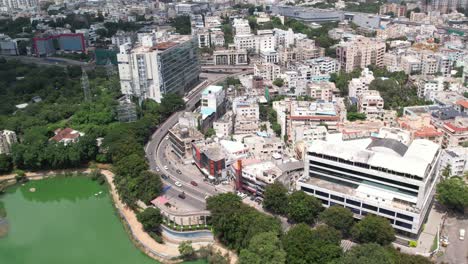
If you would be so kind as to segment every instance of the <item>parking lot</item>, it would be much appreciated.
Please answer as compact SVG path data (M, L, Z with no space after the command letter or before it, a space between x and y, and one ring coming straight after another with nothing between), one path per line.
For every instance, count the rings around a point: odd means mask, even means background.
M468 230L468 216L456 215L449 215L446 220L442 234L443 235L448 236L449 246L440 248L442 253L444 254L437 259L440 264L441 262L453 264L464 264L468 263L468 241L465 234L465 240L460 240L459 235L460 229Z

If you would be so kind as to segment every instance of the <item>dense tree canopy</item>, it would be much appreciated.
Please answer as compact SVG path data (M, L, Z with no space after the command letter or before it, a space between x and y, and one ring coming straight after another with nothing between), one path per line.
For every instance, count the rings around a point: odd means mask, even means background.
M137 214L137 218L139 222L143 225L143 229L148 232L154 232L158 233L160 228L160 224L162 223L162 217L160 213L159 209L152 207L148 207L143 211Z
M329 240L324 240L320 234L313 230L308 226L304 224L298 224L298 225L291 227L289 231L283 236L283 247L287 254L286 263L291 264L327 263L338 259L342 253L339 243L333 243Z
M313 224L317 218L318 215L323 209L321 202L313 196L307 194L302 191L294 191L288 198L288 218L292 221L298 223L304 223Z
M3 174L11 172L13 168L13 165L12 160L10 156L5 154L0 154L0 174Z
M286 259L286 254L282 247L281 242L278 237L278 234L273 232L263 232L265 233L260 233L252 237L248 246L246 249L242 249L239 256L239 264L262 264L266 263L273 264L284 264Z
M279 182L275 182L275 183L268 185L265 189L264 195L263 208L275 214L281 215L286 214L288 205L288 198L287 191L286 187Z
M175 28L177 33L184 35L190 35L191 33L191 23L190 16L186 15L181 15L183 16L178 16L171 21L171 25Z
M351 234L353 239L358 242L363 243L377 243L381 245L387 245L395 240L395 232L393 228L390 224L388 220L382 217L377 216L369 214L352 227Z
M468 208L468 185L461 178L457 177L451 177L440 182L437 186L437 192L436 196L438 201L442 204L449 208L457 211L463 213L465 212L466 208Z
M353 264L357 263L362 264L372 264L376 263L383 264L394 264L391 254L383 247L377 244L372 243L370 244L356 245L348 252L345 255L338 263L343 264Z
M340 231L343 235L347 235L351 229L354 223L353 214L350 210L341 206L335 205L324 210L320 215L320 220L329 226L334 228Z

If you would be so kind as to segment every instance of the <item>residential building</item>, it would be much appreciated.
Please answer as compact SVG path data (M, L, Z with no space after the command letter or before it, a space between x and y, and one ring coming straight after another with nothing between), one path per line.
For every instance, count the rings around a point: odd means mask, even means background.
M466 144L468 141L468 117L456 117L454 121L449 122L445 122L442 128L444 134L443 137L442 146L446 148L453 147Z
M0 154L10 154L12 149L12 145L18 141L16 133L14 131L6 130L2 130L4 131L0 131Z
M136 36L134 33L130 32L119 31L111 37L111 42L114 46L119 47L124 44L129 43L133 44L136 38Z
M262 49L260 51L260 58L263 62L268 63L278 63L278 54L275 50L271 49L266 50Z
M233 113L229 111L221 118L213 122L213 129L215 130L217 138L226 138L232 135L233 133L234 118Z
M202 117L203 119L215 113L216 119L224 114L226 110L225 92L222 86L211 85L207 87L202 91L201 104L201 109Z
M364 37L359 37L347 42L342 42L337 45L336 52L337 58L341 66L341 69L347 72L351 72L355 69L361 68L362 69L370 65L374 65L380 67L384 67L383 61L383 57L385 53L386 47L384 42L379 41Z
M280 66L273 63L255 63L254 66L254 75L262 77L265 80L273 81L277 78L280 77L281 72L280 70Z
M174 154L181 159L186 159L192 156L192 144L199 141L204 140L204 135L197 130L196 128L192 127L185 126L180 124L176 124L175 126L170 129L168 134L170 143Z
M213 57L214 65L248 65L248 54L247 50L243 49L239 49L229 48L231 49L221 50L215 50L213 54Z
M348 92L349 90L348 96L353 98L357 98L362 94L368 91L370 83L374 80L374 76L372 71L371 71L367 68L366 68L361 72L361 76L358 78L354 78L349 82L348 87Z
M448 166L450 169L450 176L464 176L464 172L468 170L468 148L460 146L455 147L451 147L445 150L441 156L441 160L440 169L443 170Z
M38 6L38 1L36 0L0 0L0 10L4 8L6 8L8 10L14 10L18 9L19 10L32 9L36 9Z
M401 5L394 3L388 3L380 6L379 14L382 15L388 14L391 13L396 17L406 16L406 10L407 12L406 5Z
M232 166L233 170L233 174L236 175L236 186L238 190L246 191L250 193L255 196L263 197L263 194L267 185L274 183L282 174L282 170L278 168L278 166L271 161L261 161L254 159L250 159L246 160L240 160Z
M245 119L258 121L260 116L259 106L256 98L252 97L236 97L233 101L232 106L232 110L234 114L235 114L237 119Z
M127 44L120 46L120 51L117 57L121 89L122 93L137 97L142 100L148 98L160 103L164 94L171 93L183 94L191 89L198 82L199 78L200 68L197 53L197 43L196 39L189 36L178 35L156 44L151 36L145 36L140 46L133 48Z
M54 132L55 135L51 138L49 139L58 143L62 143L65 145L72 144L78 142L78 141L80 137L85 135L85 134L79 131L75 130L71 128L67 128L63 129L56 129Z
M263 160L270 160L274 154L279 155L277 154L283 155L283 142L280 138L276 137L265 137L257 135L252 135L243 138L243 142L249 149L251 156L256 159Z
M218 181L226 177L226 155L218 142L211 142L201 141L192 143L192 156L194 161L196 165L209 180L214 181Z
M235 19L234 18L232 27L235 35L247 35L251 34L251 29L248 20L244 19Z
M358 112L366 114L366 118L370 120L375 119L381 119L383 118L384 108L384 101L382 97L380 95L379 91L373 90L368 90L358 96Z
M415 239L421 232L435 193L435 186L438 181L438 168L441 151L440 146L428 140L416 139L407 145L393 138L365 138L361 139L334 141L315 141L309 148L306 156L304 174L296 183L297 189L301 190L320 199L325 207L331 206L336 204L350 209L358 220L366 215L373 214L386 218L402 238L409 237Z
M326 126L316 125L311 124L307 125L303 124L295 124L294 126L293 124L292 134L290 138L291 142L294 144L301 141L308 143L310 143L316 140L326 140L326 138L328 134Z
M418 96L418 97L423 98L423 99L433 101L437 91L438 92L445 90L444 89L444 77L437 77L435 78L431 76L427 76L421 78L417 80L416 84L418 91L417 90Z
M8 36L4 34L0 34L0 55L19 55L19 53L16 41L12 39Z
M83 34L79 33L66 33L62 34L44 34L37 36L32 39L33 43L32 45L35 56L48 56L57 53L57 51L66 52L77 52L86 53L86 42Z
M327 102L331 102L333 99L335 93L339 93L339 90L336 88L335 83L331 82L323 81L319 81L321 82L316 82L308 83L307 86L307 90L306 94L312 98L316 100L321 100Z

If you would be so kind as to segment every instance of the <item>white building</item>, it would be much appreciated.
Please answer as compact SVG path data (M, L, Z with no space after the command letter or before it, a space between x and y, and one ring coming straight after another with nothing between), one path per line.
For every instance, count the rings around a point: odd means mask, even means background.
M251 29L249 24L247 20L245 19L234 19L233 24L233 29L236 36L239 35L247 35L251 34Z
M202 93L201 102L201 109L202 117L203 119L218 111L219 107L223 105L225 98L225 92L222 86L218 86L212 85L204 89Z
M382 118L383 117L384 109L384 101L382 97L380 95L379 91L373 90L369 90L362 93L358 96L358 112L366 114L366 118L369 120L373 120Z
M464 172L468 170L468 162L467 164L468 156L468 148L460 146L455 147L446 148L441 156L441 162L440 167L441 171L446 168L446 165L450 167L451 176L463 176Z
M254 76L259 76L263 77L264 80L274 81L276 78L280 77L281 72L280 70L280 66L272 63L255 63L254 66Z
M271 160L274 154L283 154L283 142L280 138L276 137L263 137L256 135L245 137L243 139L245 145L248 147L253 158L263 160Z
M38 4L38 1L36 0L0 0L0 10L4 8L7 8L8 10L15 9L22 9L20 10L28 9L37 8Z
M233 113L231 112L227 112L223 117L213 122L213 128L216 132L216 136L220 138L226 138L232 135L233 133L233 122L234 122L233 118Z
M418 97L423 98L423 99L433 101L436 94L444 90L444 77L430 78L428 76L424 78L421 78L417 83L418 92Z
M150 98L160 103L164 94L169 93L175 93L182 94L190 89L198 82L199 78L200 68L197 53L197 42L195 38L179 35L162 42L156 44L153 36L144 36L140 46L133 48L128 44L120 46L120 51L117 57L121 88L122 94L131 95L143 99Z
M119 47L127 43L133 44L135 39L135 35L133 33L129 33L122 31L118 31L116 34L111 37L111 43L117 47Z
M372 71L371 71L367 68L366 68L361 72L361 76L358 78L353 78L349 83L348 87L349 93L349 97L353 97L356 98L360 95L368 90L370 83L374 80L374 76Z
M352 211L355 217L359 219L368 214L374 214L388 219L397 232L407 237L416 237L420 232L432 201L438 177L438 167L441 150L439 145L427 140L417 139L410 144L406 145L394 139L383 138L377 139L366 138L353 140L331 142L319 141L314 142L307 151L305 163L305 174L296 184L297 188L320 199L325 207L337 204L344 206Z
M10 154L12 145L17 142L17 137L15 132L14 131L6 130L2 130L4 131L0 131L0 154Z

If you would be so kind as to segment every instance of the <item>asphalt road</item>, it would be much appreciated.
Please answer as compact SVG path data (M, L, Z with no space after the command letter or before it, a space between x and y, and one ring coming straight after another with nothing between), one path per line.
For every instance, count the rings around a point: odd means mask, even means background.
M24 63L34 64L48 66L55 66L64 67L73 65L74 66L79 66L87 68L93 68L94 66L93 64L89 64L85 62L78 61L64 58L54 57L44 57L22 56L0 56L8 60L18 60Z
M190 182L195 178L192 176L200 171L187 171L187 169L181 169L182 174L178 174L176 171L181 165L177 164L169 159L166 152L168 143L165 139L169 130L178 122L178 118L182 111L175 113L164 122L159 127L152 136L145 148L146 156L149 162L150 168L153 172L159 169L161 173L169 177L169 179L163 181L166 186L172 186L165 194L171 196L183 192L186 194L186 199L180 199L180 203L184 203L186 207L201 210L205 210L205 197L217 194L218 188L200 180L196 180L199 186L192 186ZM206 86L218 83L228 77L245 74L249 74L253 71L245 71L234 74L201 74L209 81L206 85L194 88L197 90L191 94L186 103L186 109L183 111L193 111L196 103L200 100L201 92ZM177 180L183 185L180 187L174 186ZM163 167L168 166L168 171Z
M447 218L444 228L445 228L444 235L448 235L449 245L445 249L444 255L438 259L438 262L443 262L451 264L457 264L468 263L468 238L466 234L464 240L459 240L459 230L463 228L465 229L465 233L468 229L468 217L461 215L452 215Z

